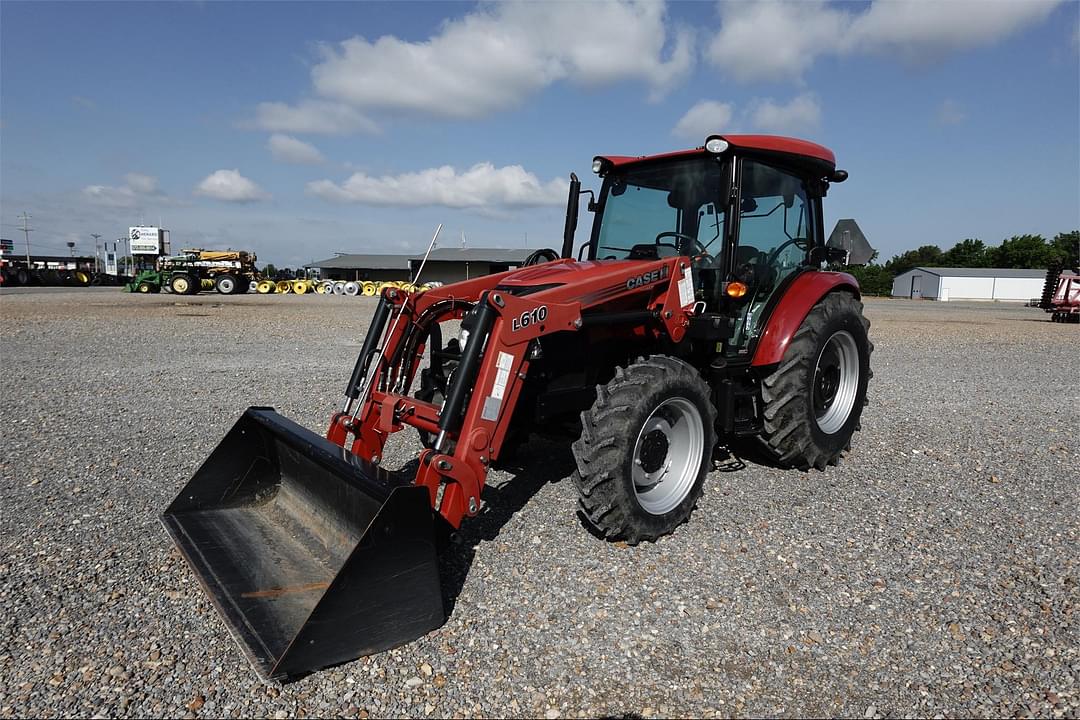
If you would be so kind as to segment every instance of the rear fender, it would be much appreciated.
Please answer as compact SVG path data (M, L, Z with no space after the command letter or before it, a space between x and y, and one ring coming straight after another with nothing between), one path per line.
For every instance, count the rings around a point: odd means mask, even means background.
M850 292L857 298L861 297L857 280L849 274L829 271L811 271L802 273L789 286L771 313L755 349L751 365L756 367L772 365L780 362L793 337L812 308L829 292Z

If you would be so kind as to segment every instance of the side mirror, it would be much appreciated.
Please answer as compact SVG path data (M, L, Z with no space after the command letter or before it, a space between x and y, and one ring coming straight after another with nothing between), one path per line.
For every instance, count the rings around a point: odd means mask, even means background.
M825 259L827 263L834 264L849 265L850 255L848 250L838 247L825 246Z

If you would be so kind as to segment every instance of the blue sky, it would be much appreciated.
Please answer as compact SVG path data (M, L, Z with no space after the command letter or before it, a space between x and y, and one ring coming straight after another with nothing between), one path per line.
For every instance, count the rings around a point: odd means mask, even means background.
M92 253L91 233L119 238L130 224L163 222L177 246L244 247L281 266L299 264L341 251L394 252L423 250L437 222L446 223L441 246L459 245L462 231L473 246L560 247L566 178L571 170L595 187L589 168L594 154L644 154L700 145L707 132L766 132L804 137L828 145L852 177L827 198L826 224L854 216L884 258L925 243L947 246L969 236L993 245L1014 234L1036 232L1048 236L1080 227L1080 3L921 1L880 3L431 3L1 3L0 12L0 216L3 236L21 241L18 214L31 213L31 241L41 252L62 251L69 240Z

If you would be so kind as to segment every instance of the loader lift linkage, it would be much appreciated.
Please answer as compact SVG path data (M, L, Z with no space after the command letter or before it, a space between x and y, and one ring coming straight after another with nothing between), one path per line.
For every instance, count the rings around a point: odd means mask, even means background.
M865 263L871 253L853 220L825 240L821 202L830 184L847 179L829 150L806 141L766 136L710 136L702 148L652 157L599 156L593 163L603 185L588 207L595 215L589 242L573 250L581 183L572 174L562 252L546 251L530 266L416 293L389 287L381 294L342 403L322 437L265 408L249 408L164 514L162 521L261 676L281 680L407 642L441 625L444 619L434 536L436 515L454 529L479 512L487 472L508 450L532 434L573 437L574 475L583 517L605 538L653 542L687 521L702 492L715 444L743 436L781 466L822 469L841 460L858 425L870 376L868 328L854 277L821 269L826 262ZM389 435L414 428L424 445L412 478L380 468ZM460 322L460 334L443 344L443 323Z

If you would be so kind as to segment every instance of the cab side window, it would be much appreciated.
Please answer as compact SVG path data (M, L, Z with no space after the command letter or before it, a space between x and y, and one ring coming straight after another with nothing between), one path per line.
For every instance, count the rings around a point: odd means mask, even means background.
M786 278L805 264L814 240L810 204L804 184L798 176L779 168L747 158L742 163L738 240L734 255L733 276L748 286L747 300L742 321L736 330L730 350L744 353L749 342L760 330L758 321L771 296Z

